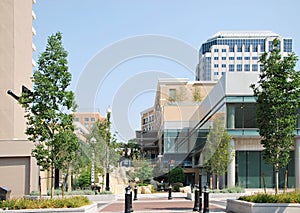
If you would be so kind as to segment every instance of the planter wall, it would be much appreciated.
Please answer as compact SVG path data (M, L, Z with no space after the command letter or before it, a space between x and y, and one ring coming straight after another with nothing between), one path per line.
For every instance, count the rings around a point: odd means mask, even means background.
M228 198L227 203L226 210L230 212L237 213L275 213L273 212L280 213L299 213L300 211L300 204L277 203L253 203L244 201L229 199Z

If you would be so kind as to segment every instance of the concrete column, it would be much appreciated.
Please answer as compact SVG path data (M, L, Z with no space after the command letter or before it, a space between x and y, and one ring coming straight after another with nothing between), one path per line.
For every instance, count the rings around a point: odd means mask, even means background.
M233 187L235 187L235 141L232 139L230 142L231 149L230 147L231 156L234 156L232 162L228 165L227 182L227 186L228 188Z
M295 148L295 187L296 189L300 189L300 138L298 138L296 139Z

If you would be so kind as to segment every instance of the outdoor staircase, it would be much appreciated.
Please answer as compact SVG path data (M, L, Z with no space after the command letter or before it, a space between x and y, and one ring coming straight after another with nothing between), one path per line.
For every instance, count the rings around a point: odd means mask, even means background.
M111 173L110 174L110 183L111 191L115 194L124 194L125 192L125 188L128 186L129 180L127 177L126 173L128 170L128 168L126 167L115 167Z

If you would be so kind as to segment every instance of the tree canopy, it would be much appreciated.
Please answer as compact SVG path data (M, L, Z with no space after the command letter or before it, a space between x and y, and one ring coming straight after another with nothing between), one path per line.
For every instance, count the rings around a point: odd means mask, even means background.
M47 171L50 167L53 179L55 168L62 169L66 168L75 157L76 152L79 146L77 137L74 132L73 117L72 113L76 107L74 99L74 93L68 90L71 80L71 75L68 70L67 61L67 51L63 48L62 41L62 34L58 32L56 34L49 36L45 51L40 54L37 63L38 67L33 73L33 91L25 90L20 98L20 102L26 111L27 125L26 133L29 140L34 142L35 147L32 151L33 156L37 159L37 164ZM53 197L54 189L54 180L52 180L51 194Z
M275 177L276 193L278 189L278 169L286 167L290 159L289 154L291 148L294 144L294 136L293 131L295 130L297 118L297 111L300 101L300 73L295 70L297 58L293 52L286 57L282 57L280 53L280 43L278 39L274 39L271 53L265 53L261 56L260 61L262 69L260 71L259 80L255 86L255 84L251 85L255 96L257 97L257 104L256 109L259 132L262 138L261 142L264 148L263 153L263 157L266 162L273 165L275 169Z
M226 131L224 127L224 117L217 116L213 122L213 126L210 130L207 137L207 144L204 149L203 153L204 157L204 164L203 166L206 170L208 174L215 174L217 178L217 188L219 188L219 176L225 174L228 168L229 163L233 160L234 156L231 151L230 143L231 137Z

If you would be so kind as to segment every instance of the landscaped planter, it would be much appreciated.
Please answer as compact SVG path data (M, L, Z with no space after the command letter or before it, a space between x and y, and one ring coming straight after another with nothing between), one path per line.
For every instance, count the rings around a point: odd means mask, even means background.
M77 208L60 208L36 209L31 209L13 210L4 210L0 209L0 212L7 213L54 213L52 212L59 213L93 213L97 212L97 204L95 203L93 204Z
M227 199L227 204L226 209L228 212L237 213L288 213L299 213L300 211L300 204L282 203L255 203L238 200L231 199Z

